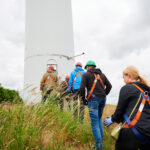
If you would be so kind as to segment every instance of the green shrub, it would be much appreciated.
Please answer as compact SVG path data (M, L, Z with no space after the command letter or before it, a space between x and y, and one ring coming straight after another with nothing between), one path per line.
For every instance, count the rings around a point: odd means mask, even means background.
M3 88L0 84L0 103L3 102L12 102L10 103L14 102L14 103L18 102L22 102L22 101L21 97L20 97L18 92L14 90L7 89Z

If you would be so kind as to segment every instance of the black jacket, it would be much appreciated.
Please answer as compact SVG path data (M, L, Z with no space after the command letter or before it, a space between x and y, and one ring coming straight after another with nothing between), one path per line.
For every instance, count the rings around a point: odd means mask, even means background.
M112 116L112 121L115 122L119 123L124 121L123 114L125 113L129 116L134 107L137 102L138 99L140 95L140 91L133 85L132 84L128 84L124 86L123 86L120 91L118 104L114 114ZM148 103L147 101L144 107L143 111L139 120L135 126L138 131L142 134L145 135L150 141L150 107ZM144 90L149 92L149 97L150 95L150 88L139 82L133 82L136 84ZM141 101L140 102L136 108L131 118L129 119L131 120L133 119L137 112ZM142 101L142 98L141 99Z
M109 81L106 76L102 73L100 69L91 69L89 70L83 75L80 87L80 95L84 101L85 95L85 88L87 88L87 91L90 92L92 86L95 78L93 73L98 74L100 75L101 79L102 79L105 86L105 87L104 89L100 81L98 80L96 84L95 88L93 92L94 95L98 97L103 99L109 93L112 87L111 83ZM91 96L90 99L95 99L91 97L93 96Z

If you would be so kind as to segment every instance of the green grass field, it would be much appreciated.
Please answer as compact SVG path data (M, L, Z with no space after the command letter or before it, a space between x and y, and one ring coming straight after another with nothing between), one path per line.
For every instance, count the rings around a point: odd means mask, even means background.
M90 150L92 145L94 145L94 141L91 129L89 116L88 112L88 108L86 108L85 119L83 124L78 121L73 119L72 115L72 111L67 112L66 110L62 111L54 104L50 101L45 104L40 103L35 105L13 104L6 104L0 105L0 150ZM104 128L104 150L114 150L114 140L110 136L110 128L108 129ZM107 116L110 115L114 112L115 106L110 105L106 105L104 112L103 119Z

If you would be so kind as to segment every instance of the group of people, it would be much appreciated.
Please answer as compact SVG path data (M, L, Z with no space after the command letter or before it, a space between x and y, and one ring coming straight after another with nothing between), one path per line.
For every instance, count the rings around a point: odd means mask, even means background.
M113 115L107 117L104 121L104 125L108 127L115 122L118 123L123 123L123 125L118 138L116 141L115 148L117 150L146 150L150 149L150 97L149 99L150 93L150 85L146 79L142 76L140 74L137 68L133 66L128 66L123 72L123 77L125 84L120 91L118 103L115 111ZM75 69L71 73L71 74L66 76L65 81L60 85L63 85L63 90L68 91L64 94L69 94L73 96L73 110L74 118L77 119L78 117L78 109L77 105L80 100L79 115L79 120L83 122L84 116L84 109L86 104L88 107L92 130L95 141L95 146L92 148L98 150L103 150L103 125L102 116L103 112L106 102L106 96L110 93L112 86L110 82L104 73L98 68L96 68L95 61L88 61L83 69L80 61L75 64ZM45 102L47 95L49 95L58 84L58 78L54 71L54 67L50 66L47 73L45 73L41 81L41 90L45 93L43 99ZM46 84L50 78L51 86L46 86ZM71 100L68 97L67 101ZM85 68L86 72L84 70Z

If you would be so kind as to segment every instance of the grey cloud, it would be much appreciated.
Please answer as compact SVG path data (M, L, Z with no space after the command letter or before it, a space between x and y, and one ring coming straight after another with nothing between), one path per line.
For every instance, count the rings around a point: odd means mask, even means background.
M129 28L127 33L126 33L122 36L118 35L120 36L113 38L109 41L106 41L105 45L107 45L106 48L108 48L110 55L111 58L118 58L127 56L128 54L134 52L139 53L143 50L142 49L149 47L150 45L149 41L150 37L150 31L147 32L147 30L141 32L139 31L132 31L130 32ZM134 30L133 28L130 30ZM146 34L146 35L144 34L145 32Z
M81 22L79 26L75 28L76 36L75 34L76 39L75 40L77 44L81 47L85 47L88 51L90 50L95 51L99 51L99 54L104 52L108 52L110 58L113 59L119 59L128 56L131 52L140 54L144 48L150 48L150 11L149 7L150 5L150 1L148 0L138 0L133 2L134 1L123 2L126 3L130 13L129 15L124 15L124 13L118 14L120 13L120 9L119 8L116 12L115 7L111 9L108 7L104 7L102 12L100 11L98 15L97 12L85 17L84 22L83 20L83 16L79 19L81 20L76 20L76 22ZM103 16L101 13L104 12ZM101 57L101 55L98 56ZM80 36L80 41L79 39Z
M23 86L23 62L19 61L20 63L19 65L17 60L16 63L14 60L10 60L6 58L4 62L4 59L2 63L0 60L1 65L0 66L1 73L0 76L0 82L4 87L12 89L22 88Z
M127 56L129 53L133 52L140 53L142 49L147 48L150 46L149 42L150 36L150 28L149 26L150 24L147 17L145 17L145 14L148 13L150 14L146 9L146 13L144 8L144 6L149 4L147 0L147 3L143 3L140 1L135 1L133 2L129 1L127 2L123 2L126 3L130 13L130 15L126 12L125 13L116 7L114 7L110 8L109 5L102 7L102 12L99 8L99 12L97 11L91 11L90 16L85 13L81 14L81 18L79 15L79 21L77 17L75 18L77 23L76 22L75 29L76 34L75 37L75 41L79 46L77 47L82 47L86 48L88 52L91 50L99 53L100 54L105 52L105 54L108 53L110 58L118 58ZM121 8L122 6L125 12L125 6L124 8L121 3L120 3ZM94 6L96 10L98 10L95 6ZM91 10L91 7L88 8ZM142 3L142 7L140 3ZM117 1L113 1L116 2L117 4ZM84 14L85 18L83 17ZM101 55L98 56L101 57ZM78 29L77 27L78 24ZM80 41L79 39L80 36Z
M6 36L6 40L7 40L15 44L16 45L20 46L24 45L24 32L23 31L20 31L16 32L12 32L7 34Z
M1 19L0 26L0 57L1 55L0 62L0 68L1 72L0 77L0 82L4 87L13 89L17 89L23 87L23 72L24 66L23 68L24 60L23 56L24 50L24 37L25 17L25 0L17 0L13 1L7 0L1 0L0 3L0 21Z
M139 1L138 5L138 9L136 9L134 13L129 17L123 25L121 29L116 34L116 35L110 37L106 39L105 39L104 43L106 47L106 49L108 49L110 54L110 58L121 58L127 56L129 53L134 52L140 53L145 48L150 48L150 19L149 21L150 15L150 9L147 8L150 6L150 1L146 0L144 1Z
M10 89L15 89L16 90L23 89L23 77L14 76L10 78L3 78L2 82L3 81L2 83L1 83L3 87Z
M15 5L14 9L13 10L13 15L14 13L13 17L15 20L23 22L22 21L24 22L25 16L25 0L17 0L14 5Z
M150 5L150 1L148 0L141 0L143 1L139 0L138 0L140 7L139 12L140 10L139 14L139 18L141 22L141 25L143 22L143 25L148 26L150 25L150 11L149 7Z
M24 28L25 20L24 22L25 16L24 18L25 13L24 11L25 9L24 0L22 0L11 2L8 0L2 0L0 3L1 7L2 6L0 10L0 21L1 19L0 28L0 39L4 39L13 43L16 45L23 45L24 43Z

